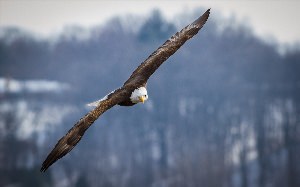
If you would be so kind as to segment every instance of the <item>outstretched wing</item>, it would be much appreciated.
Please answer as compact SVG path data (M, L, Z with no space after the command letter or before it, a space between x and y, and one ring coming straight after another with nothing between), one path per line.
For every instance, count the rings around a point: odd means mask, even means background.
M126 90L125 90L121 88L117 90L113 93L109 94L107 98L99 103L99 105L88 113L82 118L69 130L67 134L60 139L57 143L54 148L47 157L45 161L43 163L40 171L45 172L51 165L71 151L81 139L87 129L93 124L95 120L99 118L99 116L112 107L126 99Z
M133 83L136 83L141 84L146 83L150 76L158 69L161 64L165 61L172 55L189 39L196 35L206 22L208 18L210 13L210 9L208 9L204 14L192 23L188 25L179 32L175 34L161 46L155 51L134 71L130 77L124 84L125 85Z

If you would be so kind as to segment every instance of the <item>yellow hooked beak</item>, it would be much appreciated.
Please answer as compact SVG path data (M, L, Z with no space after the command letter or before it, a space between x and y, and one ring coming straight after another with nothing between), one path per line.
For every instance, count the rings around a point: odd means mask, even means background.
M144 103L145 99L145 97L144 96L140 96L139 99L140 102Z

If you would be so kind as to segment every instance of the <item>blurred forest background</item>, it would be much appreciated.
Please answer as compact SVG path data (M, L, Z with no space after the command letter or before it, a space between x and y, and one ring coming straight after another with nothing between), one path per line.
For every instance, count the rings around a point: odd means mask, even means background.
M77 26L68 27L58 36L42 39L20 28L0 28L0 186L49 186L142 187L195 187L199 186L212 187L300 187L300 181L300 72L300 50L294 47L279 54L277 42L266 42L254 35L250 28L233 20L210 19L198 35L188 42L157 71L148 83L148 93L150 98L144 105L140 104L133 107L115 107L104 114L87 132L82 140L71 153L56 163L45 173L38 172L42 162L61 136L65 135L75 122L89 110L84 105L100 98L121 85L131 74L133 70L161 44L179 29L194 20L204 10L198 10L197 14L191 13L179 16L175 23L167 22L159 11L154 11L145 21L138 18L113 18L103 25L88 29Z

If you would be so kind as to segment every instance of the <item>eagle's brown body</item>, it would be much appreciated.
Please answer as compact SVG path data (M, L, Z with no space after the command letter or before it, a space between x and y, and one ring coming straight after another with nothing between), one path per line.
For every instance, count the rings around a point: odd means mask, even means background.
M115 105L127 106L131 106L135 104L130 99L132 92L136 89L141 87L145 87L150 76L159 68L161 64L165 61L172 55L189 39L196 35L206 22L208 18L210 13L210 8L200 17L192 23L187 26L180 31L175 34L160 47L147 58L132 74L122 87L109 94L105 100L101 101L101 103L82 118L68 131L68 133L59 140L42 165L41 171L46 171L52 164L72 150L82 137L87 129L93 124L96 119L106 111Z

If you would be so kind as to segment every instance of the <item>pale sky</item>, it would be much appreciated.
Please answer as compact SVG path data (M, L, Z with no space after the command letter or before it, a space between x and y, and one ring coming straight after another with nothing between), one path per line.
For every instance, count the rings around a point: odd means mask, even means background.
M258 36L263 37L273 37L279 42L287 44L291 44L296 42L300 42L300 26L299 22L300 14L300 1L267 0L259 1L250 0L238 1L233 0L209 1L198 0L190 1L127 1L104 1L88 0L84 1L77 0L73 1L69 0L18 0L0 0L0 27L7 26L18 26L45 36L60 32L65 25L80 25L89 27L103 23L113 16L118 15L122 16L127 14L144 16L148 14L155 8L160 9L168 20L172 20L181 13L191 11L196 7L211 8L211 16L219 16L218 12L227 17L236 15L238 21L247 23L251 25Z

